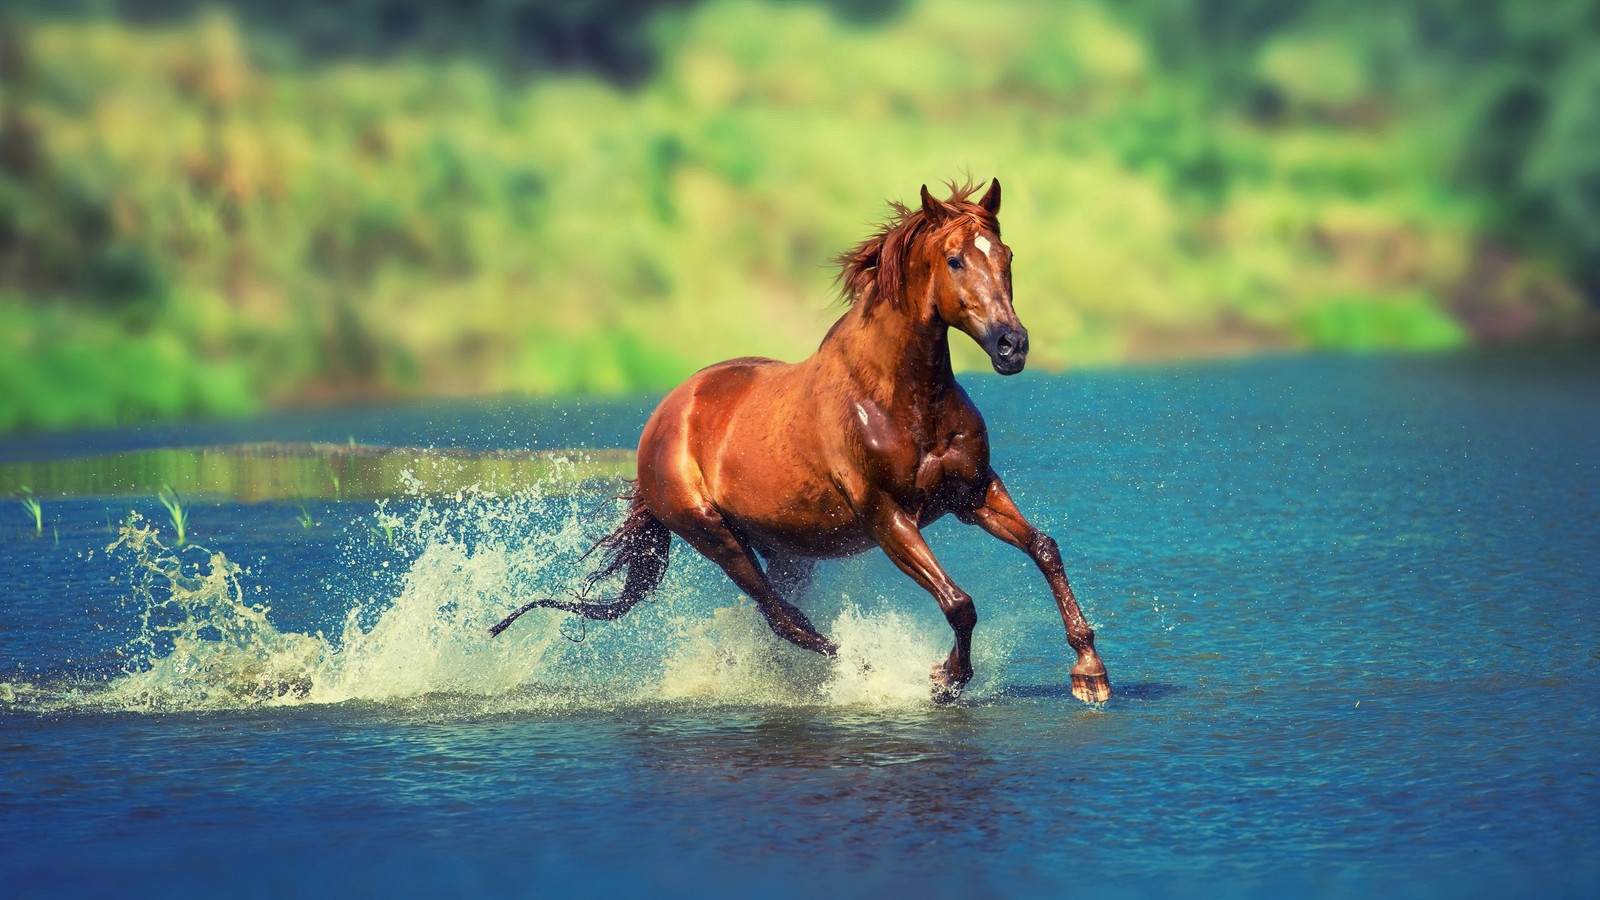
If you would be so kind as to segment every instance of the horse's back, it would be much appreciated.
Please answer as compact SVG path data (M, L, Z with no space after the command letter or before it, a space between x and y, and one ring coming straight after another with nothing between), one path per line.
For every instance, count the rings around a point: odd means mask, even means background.
M684 381L664 399L646 426L646 436L655 420L685 415L695 432L703 434L721 434L729 420L751 393L757 391L766 374L790 367L781 361L760 357L743 357L725 361L706 367Z
M654 513L677 532L680 521L693 521L694 509L712 508L768 547L789 547L815 555L830 555L844 548L853 553L862 543L830 533L849 525L851 514L845 497L839 495L828 475L827 421L803 364L789 364L763 358L741 358L716 364L693 375L665 398L644 428L638 458L640 493Z
M669 492L675 482L687 482L689 487L704 489L707 450L725 444L732 421L753 392L759 393L764 374L789 366L779 361L760 357L743 357L716 363L692 375L666 396L645 424L638 450L638 467L641 488L647 497Z

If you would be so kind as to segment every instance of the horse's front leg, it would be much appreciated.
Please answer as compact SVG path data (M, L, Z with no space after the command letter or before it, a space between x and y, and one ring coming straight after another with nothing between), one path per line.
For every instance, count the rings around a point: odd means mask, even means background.
M1070 671L1073 695L1085 702L1103 702L1111 697L1111 688L1105 667L1095 648L1094 632L1083 616L1067 579L1058 546L1050 536L1032 526L1017 508L998 475L991 474L989 485L978 507L960 516L963 521L977 524L989 533L1027 553L1043 573L1058 605L1070 644L1077 653L1077 661Z
M894 503L886 500L874 519L874 537L887 555L897 566L933 596L938 603L955 635L954 646L946 661L935 666L931 674L934 683L933 695L936 702L947 702L955 699L973 676L970 651L972 633L977 621L977 614L971 597L954 583L943 569L921 535L915 519Z

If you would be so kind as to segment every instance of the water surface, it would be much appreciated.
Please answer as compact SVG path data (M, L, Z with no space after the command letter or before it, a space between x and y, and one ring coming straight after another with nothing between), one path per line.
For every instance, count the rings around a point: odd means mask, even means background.
M834 664L782 645L719 572L679 544L659 598L614 624L580 626L556 612L533 612L495 642L483 631L526 597L575 587L583 548L615 518L608 489L403 490L388 498L194 502L183 548L152 497L44 497L42 537L15 506L0 533L0 883L17 896L511 893L860 894L1318 894L1591 896L1600 880L1600 731L1595 547L1600 547L1600 362L1582 349L1395 359L1277 359L1128 371L965 379L990 425L997 465L1026 512L1060 541L1118 692L1101 708L1075 702L1066 686L1071 656L1043 581L1020 554L949 519L930 529L930 544L978 604L977 679L957 706L930 705L925 674L950 641L935 604L876 554L827 565L802 606L844 649ZM0 450L7 463L196 444L275 440L515 451L630 445L651 403L642 401L455 404L9 440Z

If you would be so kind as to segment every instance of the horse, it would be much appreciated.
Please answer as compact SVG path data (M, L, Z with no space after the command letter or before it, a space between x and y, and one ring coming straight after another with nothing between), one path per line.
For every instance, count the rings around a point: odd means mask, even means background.
M923 184L919 209L891 201L892 215L872 236L838 258L840 291L847 308L811 356L795 364L751 356L717 363L691 376L663 399L643 428L624 522L594 545L604 561L572 598L531 600L490 630L496 636L531 608L553 608L595 620L615 620L645 598L665 577L672 533L715 563L757 604L774 633L801 648L833 657L839 650L792 602L808 583L815 560L850 556L875 546L936 600L955 636L952 651L931 672L933 700L954 701L972 677L971 640L978 618L973 598L948 576L922 536L922 529L949 513L1026 553L1041 571L1054 597L1076 660L1070 671L1072 694L1086 703L1104 702L1112 696L1109 678L1069 582L1057 542L1025 519L992 466L985 420L953 375L949 332L961 330L987 352L995 372L1008 377L1024 370L1030 340L1012 305L1012 252L1000 235L1001 185L997 178L974 204L975 184L952 185L950 198L938 201ZM621 593L610 601L588 599L596 583L625 572Z

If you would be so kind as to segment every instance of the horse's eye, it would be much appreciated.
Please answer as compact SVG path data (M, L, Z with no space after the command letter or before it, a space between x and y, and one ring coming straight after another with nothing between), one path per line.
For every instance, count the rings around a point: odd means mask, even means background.
M947 260L948 265L952 271L956 271L960 270L964 267L960 258L952 257Z

